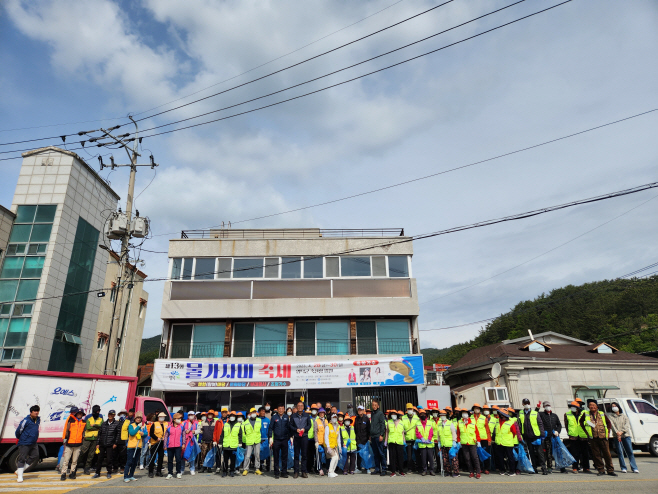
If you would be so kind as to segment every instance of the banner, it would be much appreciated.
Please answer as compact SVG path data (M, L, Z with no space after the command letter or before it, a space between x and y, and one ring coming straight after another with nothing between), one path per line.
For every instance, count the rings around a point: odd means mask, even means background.
M223 362L221 358L216 362L202 362L186 360L162 359L155 360L152 382L152 389L157 391L190 390L194 388L239 388L262 389L268 388L297 389L342 388L346 387L420 385L424 384L423 363L422 355L395 357L382 356L376 359L359 360L357 356L347 356L331 361L314 362L309 361L254 363L232 359Z

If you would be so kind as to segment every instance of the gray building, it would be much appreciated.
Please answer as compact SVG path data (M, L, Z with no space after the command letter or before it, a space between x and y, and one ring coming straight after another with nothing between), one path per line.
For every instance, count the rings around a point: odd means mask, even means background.
M0 263L4 256L9 239L10 234L12 225L15 218L15 214L11 211L4 207L0 205Z
M101 177L77 154L54 147L47 147L24 153L10 214L0 210L0 242L7 231L7 217L11 218L11 228L0 271L0 365L24 369L88 372L93 345L97 344L96 330L100 301L94 294L88 295L87 290L103 288L108 253L98 248L106 211L115 211L119 197Z
M324 230L311 228L272 230L215 230L183 233L183 238L169 241L170 279L165 285L161 316L163 320L161 358L155 361L152 390L164 392L169 407L199 410L229 406L238 411L267 402L293 404L303 395L307 403L331 401L345 410L348 404L369 403L373 396L381 396L385 408L402 407L408 402L417 403L419 386L424 387L422 357L419 350L417 318L419 312L416 282L412 274L412 241L400 230Z

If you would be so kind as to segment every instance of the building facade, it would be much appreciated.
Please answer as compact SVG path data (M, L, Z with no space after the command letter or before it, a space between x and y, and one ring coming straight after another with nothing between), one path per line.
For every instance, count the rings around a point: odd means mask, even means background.
M577 398L639 398L652 402L654 396L658 397L658 359L646 356L620 351L607 343L596 344L552 332L546 332L499 343L472 350L450 367L443 376L451 387L453 405L470 407L474 403L522 408L522 399L528 398L533 405L548 400L560 418L568 409L568 403ZM497 363L500 367L499 376L494 369Z
M14 216L0 272L0 365L24 369L88 372L92 350L96 343L96 328L101 299L87 291L104 287L107 253L98 248L107 211L115 211L119 197L110 187L84 160L74 153L53 147L47 147L24 153L17 185L10 210ZM0 233L6 230L4 220L0 220Z
M418 387L424 386L422 361L418 341L418 305L416 282L412 275L412 242L401 230L343 231L313 229L281 230L224 230L182 233L184 238L169 241L170 279L165 285L161 316L164 322L160 358L155 361L151 390L164 392L165 402L173 409L216 409L224 405L240 411L266 402L294 404L303 396L307 402L330 401L345 409L349 403L369 403L373 396L381 397L385 408L418 401Z
M0 263L1 263L5 253L11 231L12 226L15 218L15 214L11 211L4 207L0 205Z
M148 299L148 294L144 289L144 280L148 276L129 262L126 269L130 274L122 303L123 307L116 306L116 298L117 294L116 283L120 266L119 262L120 256L114 252L108 251L107 268L103 286L111 289L101 300L96 329L96 343L93 348L89 368L89 374L103 374L107 368L112 375L133 376L137 375L141 341L143 333ZM115 325L113 341L110 341L109 330L113 316L119 325ZM108 351L111 344L116 345L117 351L112 353ZM113 361L109 362L110 354L114 357Z

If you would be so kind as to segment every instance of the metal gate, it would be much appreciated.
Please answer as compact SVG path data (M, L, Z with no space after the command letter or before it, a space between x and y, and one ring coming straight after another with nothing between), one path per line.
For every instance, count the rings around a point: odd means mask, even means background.
M355 411L357 406L362 405L366 408L371 408L372 399L377 398L380 400L380 408L385 412L390 409L400 410L404 411L407 403L412 403L415 407L418 403L418 394L416 386L393 386L389 387L374 387L358 388L353 390L353 400Z

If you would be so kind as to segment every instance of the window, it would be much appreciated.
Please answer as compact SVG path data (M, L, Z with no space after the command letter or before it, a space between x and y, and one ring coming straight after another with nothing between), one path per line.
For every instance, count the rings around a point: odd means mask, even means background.
M173 259L172 260L172 269L171 278L176 280L180 279L182 266L182 259L180 258L175 258Z
M193 325L189 324L181 324L179 325L174 325L172 329L172 337L170 355L171 358L189 358L190 352L192 333Z
M326 277L330 278L335 277L340 277L339 264L339 257L325 257L326 271Z
M18 280L2 280L0 283L0 302L13 302L15 299L16 292L18 284Z
M265 278L279 278L279 258L277 257L275 258L265 258Z
M171 419L169 414L164 405L161 401L151 400L145 400L143 403L143 409L145 417L152 414L158 414L163 411L168 417L164 420L170 423ZM150 387L148 387L148 394L144 394L144 396L150 396Z
M317 355L349 355L349 322L316 322Z
M190 280L192 276L193 258L185 258L184 260L183 258L182 273L182 279L185 280Z
M20 360L22 357L23 349L21 348L6 348L3 350L2 359L3 361L12 360Z
M508 403L508 396L506 387L492 387L490 388L485 388L487 399L487 403Z
M107 340L104 336L102 336L98 338L97 343L97 349L102 350L104 349L106 344Z
M388 256L389 272L389 277L409 277L408 260L407 256Z
M301 278L301 257L283 257L281 265L281 277L285 279L296 279Z
M138 386L137 389L137 395L140 396L150 396L151 387L149 386ZM158 403L156 402L151 401L148 401L144 402L145 415L148 416L149 414L150 413L146 413L146 404L149 403Z
M217 266L217 278L224 279L232 278L231 277L232 258L219 258Z
M377 277L386 277L386 256L374 256L370 259L372 259L372 276Z
M145 308L145 304L141 303L140 303L139 307L138 316L139 319L143 319L144 318Z
M296 333L295 337L296 353L297 356L313 356L316 354L315 343L315 322L296 322Z
M658 394L642 394L641 396L642 398L655 406L658 406Z
M29 257L25 258L25 262L22 273L21 278L40 278L45 260L45 256L40 256L38 257ZM21 259L19 258L13 258L16 259Z
M364 354L377 354L377 333L375 321L356 321L357 337L357 353L361 355Z
M24 346L27 338L31 321L31 318L17 318L10 320L4 343L4 346Z
M7 246L7 256L20 255L25 254L26 244L12 244Z
M341 257L341 276L348 277L371 276L370 257Z
M192 351L192 357L199 358L219 358L223 357L224 348L225 332L226 327L225 324L194 324Z
M651 404L644 401L634 400L634 404L636 408L638 413L643 414L653 415L654 416L658 416L658 410L651 405Z
M234 326L233 351L233 357L253 357L253 347L254 325L250 323L236 323Z
M37 280L20 280L17 291L15 301L25 301L34 300L36 297L40 280L36 279ZM66 296L66 289L64 293ZM88 287L84 289L86 291ZM86 299L86 293L85 295L85 301ZM64 301L61 303L64 304Z
M304 258L304 278L323 278L323 257L310 257L308 258Z
M410 334L408 321L377 321L377 328L378 350L378 354L401 354L410 353Z
M255 326L255 340L254 357L269 356L283 356L287 355L287 323L257 323Z
M209 280L214 279L215 265L215 258L196 258L196 262L195 266L194 277L195 280Z
M234 258L233 278L263 278L263 258L248 259L240 258Z
M22 270L25 259L24 257L7 257L3 265L2 270L0 273L0 278L6 279L7 278L19 278Z

